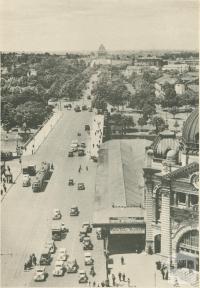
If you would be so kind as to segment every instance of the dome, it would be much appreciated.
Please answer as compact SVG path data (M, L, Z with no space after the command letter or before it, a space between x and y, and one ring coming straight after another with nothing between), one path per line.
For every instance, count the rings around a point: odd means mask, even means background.
M179 143L175 133L167 130L162 132L154 139L154 141L151 146L151 149L153 149L155 159L156 158L163 159L167 159L166 158L168 151L175 150L176 150L177 147Z
M171 151L170 149L167 153L167 159L175 159L177 155L177 151L172 149Z
M192 150L198 150L199 148L199 110L197 109L195 109L189 116L186 121L183 127L182 137L183 141L184 145L185 143L186 148L188 148Z
M169 164L172 165L177 163L177 158L178 154L177 150L171 149L173 150L170 150L167 152L166 161L169 166Z

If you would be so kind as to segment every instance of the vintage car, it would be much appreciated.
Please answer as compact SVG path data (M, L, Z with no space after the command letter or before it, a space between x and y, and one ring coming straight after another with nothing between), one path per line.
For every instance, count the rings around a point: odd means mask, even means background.
M73 157L74 156L73 151L69 151L68 153L68 157Z
M102 239L102 229L101 228L97 228L96 231L96 235L98 240Z
M84 254L84 261L85 265L93 265L94 261L94 260L91 255L92 254L88 252Z
M86 238L87 234L87 227L82 227L80 230L79 234L79 238L80 242L82 242L85 236Z
M25 187L27 187L31 185L31 179L29 175L30 174L23 174L23 182L22 186Z
M87 110L87 106L85 105L82 106L82 111L86 111Z
M90 100L91 98L90 94L89 96L88 94L87 99Z
M67 249L65 248L60 248L58 249L57 260L59 260L66 261L68 256L67 251Z
M80 146L83 148L86 148L86 146L85 142L81 142Z
M73 142L70 146L72 152L77 152L78 150L78 144L74 143Z
M74 181L73 178L69 178L68 183L69 186L73 186L74 185Z
M45 281L47 276L47 272L46 271L45 266L37 266L36 269L35 273L33 278L35 279L33 280L37 282L41 281Z
M77 136L81 136L81 133L79 132L77 132Z
M76 259L68 259L66 263L66 269L67 273L76 273L78 270L78 265Z
M72 208L71 206L70 212L70 216L78 216L80 212L77 206L73 206Z
M78 183L78 190L85 190L85 186L84 183Z
M54 209L53 212L52 219L55 220L60 220L62 216L62 215L59 209Z
M91 241L90 237L86 236L87 237L84 237L82 242L83 244L83 249L86 250L92 250L93 249L93 245Z
M88 281L88 277L85 271L83 270L79 270L79 283L87 283Z
M85 154L85 152L83 148L78 148L78 156L84 156Z
M39 262L40 265L50 265L52 259L51 257L51 253L49 247L45 247L42 251Z
M54 241L55 240L49 240L45 242L45 248L48 248L50 253L52 254L55 253L56 247Z
M53 272L53 276L63 276L66 270L64 263L64 261L62 260L56 260L55 265Z
M91 233L92 231L92 225L88 222L84 222L82 225L83 228L86 228L87 233Z

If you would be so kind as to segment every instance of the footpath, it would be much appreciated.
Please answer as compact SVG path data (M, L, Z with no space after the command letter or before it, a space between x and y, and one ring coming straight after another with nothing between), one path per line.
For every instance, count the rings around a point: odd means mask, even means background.
M93 117L92 124L92 128L90 133L91 133L90 153L91 158L98 158L98 153L101 143L102 145L103 136L104 118L104 116L102 115L96 115Z

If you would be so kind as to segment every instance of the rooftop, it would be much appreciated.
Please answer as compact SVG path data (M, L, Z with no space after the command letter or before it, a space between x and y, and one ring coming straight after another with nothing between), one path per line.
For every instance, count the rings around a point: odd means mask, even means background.
M105 142L99 152L99 158L96 178L95 201L95 221L100 221L106 224L109 220L109 217L141 217L143 214L143 209L140 208L142 204L143 196L143 188L142 171L144 156L144 148L142 153L138 153L137 149L133 150L131 146L126 143L122 140L113 140L111 141Z
M161 77L156 80L156 83L159 83L161 85L165 84L166 82L172 85L174 85L177 81L179 79L168 76L170 75L165 75Z

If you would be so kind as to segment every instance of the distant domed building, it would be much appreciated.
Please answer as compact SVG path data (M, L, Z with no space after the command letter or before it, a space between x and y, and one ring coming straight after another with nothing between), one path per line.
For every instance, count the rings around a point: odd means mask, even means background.
M165 131L161 132L151 145L146 148L146 166L144 169L144 181L145 185L144 194L144 200L146 212L146 251L153 251L153 253L159 253L163 261L168 266L168 272L193 285L198 287L199 255L199 157L198 159L199 151L199 112L197 108L189 116L185 122L183 127L181 139L177 139L176 135L169 131Z
M105 58L107 56L107 52L103 44L101 44L98 51L98 57L103 58Z

